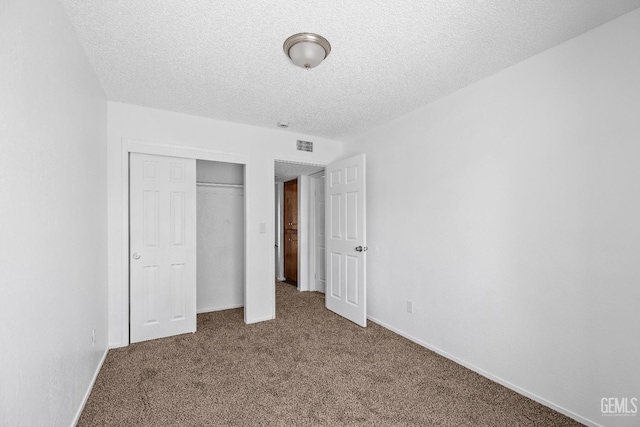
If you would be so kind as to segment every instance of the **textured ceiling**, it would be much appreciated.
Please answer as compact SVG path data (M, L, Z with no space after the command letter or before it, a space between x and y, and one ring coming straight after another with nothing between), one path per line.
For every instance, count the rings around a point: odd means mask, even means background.
M290 121L289 131L339 139L374 127L569 39L640 6L640 0L486 0L360 1L326 0L316 2L289 0L219 1L201 0L61 0L78 33L109 100L273 128L278 121ZM324 63L311 71L292 66L281 49L287 36L304 31L315 32L327 38L332 45L332 52Z

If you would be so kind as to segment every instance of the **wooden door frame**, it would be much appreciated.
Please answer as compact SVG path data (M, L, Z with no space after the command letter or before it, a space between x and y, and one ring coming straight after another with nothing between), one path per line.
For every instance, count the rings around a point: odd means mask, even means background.
M247 179L248 171L251 167L248 156L243 154L219 151L204 148L138 140L127 138L122 138L122 233L122 287L121 291L122 317L122 346L130 345L130 284L129 209L129 153L137 153L187 158L239 164L244 165L244 226L245 230L244 237L245 274L244 281L244 321L248 324L247 293L247 285L250 281L251 273L249 268L250 250L250 232L249 228L250 218L249 204L251 188Z

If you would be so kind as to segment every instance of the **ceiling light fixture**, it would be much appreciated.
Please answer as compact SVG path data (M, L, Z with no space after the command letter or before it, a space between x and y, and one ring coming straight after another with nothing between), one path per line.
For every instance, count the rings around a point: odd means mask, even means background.
M311 33L300 33L291 36L284 41L283 48L285 53L295 65L308 69L314 68L318 65L328 56L331 51L331 45L325 38L319 35Z
M289 122L283 121L279 121L277 124L278 127L283 128L288 128L289 126Z

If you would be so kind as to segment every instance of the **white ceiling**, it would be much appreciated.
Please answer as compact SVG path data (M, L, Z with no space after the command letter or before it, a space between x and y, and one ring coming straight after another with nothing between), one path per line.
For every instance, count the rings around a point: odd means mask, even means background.
M273 128L278 121L290 121L289 131L338 139L372 128L580 34L640 6L640 0L452 0L394 1L384 0L324 0L315 2L292 0L256 0L249 2L233 0L61 0L75 26L109 100L134 104L225 120ZM281 49L287 36L304 31L319 33L330 41L333 50L325 62L310 71L293 66Z

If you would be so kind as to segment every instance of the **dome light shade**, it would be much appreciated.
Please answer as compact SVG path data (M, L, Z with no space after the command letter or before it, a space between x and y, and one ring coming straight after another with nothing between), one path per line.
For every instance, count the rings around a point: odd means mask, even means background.
M285 53L291 60L294 64L303 68L308 69L314 68L322 62L329 54L331 50L331 44L324 38L316 34L308 33L299 33L290 37L284 42L283 49Z

